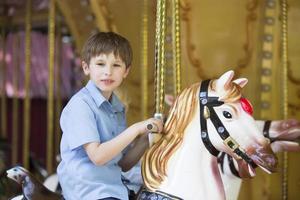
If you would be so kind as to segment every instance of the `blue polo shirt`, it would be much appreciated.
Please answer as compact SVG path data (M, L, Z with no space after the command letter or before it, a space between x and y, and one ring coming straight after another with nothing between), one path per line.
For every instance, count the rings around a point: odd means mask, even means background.
M126 127L125 111L124 106L117 97L113 93L111 102L107 101L102 95L100 91L92 81L89 81L86 86L73 96L63 110L60 119L60 124L63 132L60 147L62 160L57 169L60 184L61 184L64 198L68 200L94 200L102 198L111 197L127 200L128 196L127 190L121 180L121 169L118 165L118 162L122 156L122 152L103 166L97 166L92 163L84 149L83 145L90 142L104 142L110 140L122 132Z

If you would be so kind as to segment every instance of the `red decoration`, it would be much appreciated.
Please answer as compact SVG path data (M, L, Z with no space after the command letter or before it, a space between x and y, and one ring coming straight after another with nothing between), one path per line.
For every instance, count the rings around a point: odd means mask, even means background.
M243 97L240 99L241 105L244 111L251 115L253 114L253 107L250 102L247 98L243 98Z

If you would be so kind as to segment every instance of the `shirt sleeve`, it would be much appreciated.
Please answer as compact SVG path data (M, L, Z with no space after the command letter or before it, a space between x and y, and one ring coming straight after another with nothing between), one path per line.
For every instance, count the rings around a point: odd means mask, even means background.
M70 149L74 149L80 146L90 142L96 142L96 141L100 142L100 139L98 131L94 112L92 110L86 101L80 98L73 98L69 103L67 108L62 113L60 121L63 133L67 139Z

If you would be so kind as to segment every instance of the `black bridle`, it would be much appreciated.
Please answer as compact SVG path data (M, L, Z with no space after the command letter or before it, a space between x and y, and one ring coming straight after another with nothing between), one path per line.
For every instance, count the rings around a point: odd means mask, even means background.
M209 135L207 129L207 119L210 119L215 128L222 139L224 144L232 150L236 154L238 158L242 158L244 160L253 167L257 166L250 157L246 154L244 150L240 148L239 144L232 138L227 130L219 118L214 109L216 107L223 105L224 103L223 101L219 101L217 97L208 97L208 87L211 80L206 80L201 83L199 95L200 113L201 138L207 150L213 155L217 157L220 152L214 147L209 138Z

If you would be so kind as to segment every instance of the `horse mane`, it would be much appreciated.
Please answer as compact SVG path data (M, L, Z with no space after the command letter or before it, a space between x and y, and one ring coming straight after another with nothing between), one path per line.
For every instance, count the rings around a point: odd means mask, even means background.
M143 159L142 166L142 173L145 186L150 190L156 190L166 176L167 164L174 152L179 148L183 141L184 133L187 126L194 116L199 103L199 97L198 99L199 89L200 83L196 83L182 91L175 101L169 112L169 115L163 129L162 136L145 154ZM241 98L241 90L240 86L232 82L229 87L226 91L226 94L222 97L222 101L227 102L233 102ZM215 91L216 80L211 81L209 86L211 90Z

